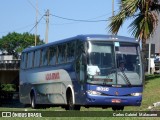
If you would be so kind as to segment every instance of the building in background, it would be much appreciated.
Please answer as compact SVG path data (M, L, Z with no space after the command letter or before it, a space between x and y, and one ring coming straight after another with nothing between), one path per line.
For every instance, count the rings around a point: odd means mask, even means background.
M148 39L147 43L151 42L151 51L154 51L155 54L160 54L160 15L159 18L159 22L158 26L156 30L149 40ZM147 48L148 48L148 47L147 46ZM153 50L153 48L154 48L154 49ZM152 53L151 52L151 54L152 54Z
M150 55L151 59L150 57L151 60L149 61L153 62L150 64L151 71L153 74L152 70L153 71L155 72L153 73L160 73L160 15L159 17L159 22L157 28L154 33L151 37L147 42L147 48L146 57L149 58L149 42L151 45L150 53L151 57ZM155 64L153 69L152 67L152 63L153 63Z

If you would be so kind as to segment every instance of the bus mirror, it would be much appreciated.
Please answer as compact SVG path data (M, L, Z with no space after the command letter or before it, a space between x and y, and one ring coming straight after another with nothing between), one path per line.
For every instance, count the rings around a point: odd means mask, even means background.
M119 47L115 47L115 51L119 51Z

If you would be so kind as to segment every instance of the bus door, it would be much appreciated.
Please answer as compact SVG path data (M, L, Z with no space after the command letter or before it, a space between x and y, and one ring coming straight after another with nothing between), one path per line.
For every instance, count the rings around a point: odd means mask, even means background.
M87 60L86 55L84 51L84 42L78 41L77 44L77 48L76 57L77 55L76 60L76 67L77 81L78 81L76 87L77 96L76 96L79 103L82 103L83 99L85 99L84 93L85 93L86 86L85 85L86 81L87 77L86 79Z

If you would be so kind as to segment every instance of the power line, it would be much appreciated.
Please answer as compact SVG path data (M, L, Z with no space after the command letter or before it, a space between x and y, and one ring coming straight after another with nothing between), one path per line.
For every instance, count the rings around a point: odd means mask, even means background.
M72 20L69 18L67 18L67 20L70 20L75 22L61 23L52 23L54 24L50 23L50 25L63 25L76 24L82 22L86 22L84 21L89 22L102 22L107 21L109 20L104 20L100 21L98 20L94 21L96 20L93 21L93 19L101 18L102 17L106 16L113 13L112 12L111 10L109 13L100 15L96 17L85 20L81 20L83 21L79 20L81 21L73 19ZM55 17L57 17L61 19L65 19L66 20L66 18L65 17L61 17L56 15L50 14L51 15ZM118 9L114 11L115 13Z
M83 21L75 21L77 22L63 23L57 23L57 24L55 23L51 24L50 22L50 25L62 25L71 24L75 24ZM35 24L36 23L33 23L31 24L17 28L16 28L13 30L11 31L21 30L29 27ZM87 19L89 20L94 19L105 16L109 14L112 14L110 13L106 14L104 14L93 18ZM1 31L0 33L5 33L9 32L9 30L7 31ZM30 30L31 32L33 30L35 26ZM39 10L38 12L41 16L43 14L40 14ZM29 0L27 0L29 2L30 4ZM45 19L44 16L43 19ZM32 6L32 3L31 4ZM34 9L34 6L33 7ZM46 24L46 23L45 22L45 24Z
M70 24L74 24L76 22L76 23L79 22L105 22L109 20L92 20L95 19L106 16L107 15L112 14L112 11L110 12L106 14L100 15L96 17L85 20L81 20L77 19L68 18L56 15L50 14L51 15L54 17L56 17L62 19L71 21L75 21L75 22L69 23L55 24L52 25L61 25ZM120 9L118 9L113 12L116 12L118 10Z
M56 17L62 19L73 21L74 21L76 22L64 23L60 23L54 24L56 23L50 25L62 25L71 24L75 24L81 22L105 22L109 20L92 20L95 19L106 16L107 15L112 14L112 11L110 12L106 14L100 15L96 17L85 20L81 20L68 18L62 17L57 15L49 14L52 15L54 17ZM118 9L114 11L115 13Z
M66 20L80 22L106 22L108 20L83 20L77 19L67 18L55 15L51 14L49 15L53 15L51 16L55 17Z
M36 26L37 25L38 25L44 16L44 14L35 25L33 24L27 25L23 27L17 28L11 31L14 31L24 29L32 25L34 25L30 31L28 32L31 33L31 32ZM1 33L5 33L10 31L4 31L0 32Z
M35 24L34 22L33 24L31 24L21 27L17 28L11 31L15 31L25 29ZM0 32L1 33L6 33L10 31L8 30L9 31L4 31Z
M90 19L87 20L90 20L99 18L112 14L112 12L109 12L109 13L101 15L98 16Z
M38 11L39 14L42 15L39 11L40 10L37 10L37 9L32 3L30 0L27 0L30 5L36 10Z
M95 19L111 14L111 12L106 14L105 14L92 18L86 20L82 20L69 18L63 17L57 15L49 14L52 15L54 17L61 19L68 20L69 21L73 21L75 22L66 23L62 23L54 24L56 23L52 24L50 22L50 25L61 25L72 24L76 24L82 22L93 22L91 23L96 22L105 22L109 20L92 20ZM37 25L39 24L43 17L43 19L46 20L44 17L44 15L42 15L39 11L38 9L38 13L43 16L41 18L40 19L33 27L29 32L30 33L36 26ZM29 24L31 25L26 25L26 26L14 29L14 31L24 29L34 24ZM30 5L35 9L37 8L32 4L32 2L30 0L27 0ZM9 31L4 31L0 32L1 33L5 33ZM115 11L117 11L116 9Z
M44 15L39 19L38 23L37 21L33 28L29 31L29 33L38 25L44 16Z
M27 0L28 3L36 10L37 10L39 15L42 15L39 10L34 6L36 5L32 5L34 4L29 0ZM43 18L44 20L46 19L44 18Z
M32 33L31 32L40 22L44 16L44 15L39 19L38 23L37 21L36 23L31 29L28 33ZM26 38L26 34L23 38L24 40ZM24 42L28 43L30 42L26 41Z

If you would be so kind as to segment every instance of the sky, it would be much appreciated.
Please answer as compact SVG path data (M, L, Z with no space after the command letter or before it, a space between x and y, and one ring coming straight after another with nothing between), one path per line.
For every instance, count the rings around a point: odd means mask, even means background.
M50 14L49 17L49 23L48 42L51 42L83 34L112 34L108 32L108 27L109 23L108 19L112 16L112 0L1 0L0 9L0 13L1 17L0 22L0 38L6 35L10 32L16 32L21 33L28 32L34 34L35 34L36 12L36 5L38 2L38 20L37 33L43 41L45 39L46 23L46 16L44 16L44 15L48 8ZM132 37L130 33L128 32L127 27L129 25L129 21L127 21L120 30L118 34L119 35L123 36ZM91 22L73 21L55 17L55 15L61 17L71 19L80 20L97 21L101 20L105 20L107 21L95 22ZM114 9L117 13L119 4L118 3L119 0L114 0Z

